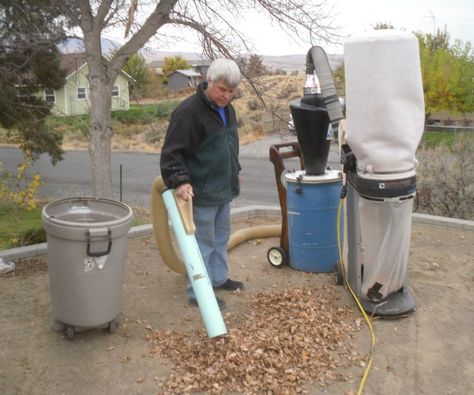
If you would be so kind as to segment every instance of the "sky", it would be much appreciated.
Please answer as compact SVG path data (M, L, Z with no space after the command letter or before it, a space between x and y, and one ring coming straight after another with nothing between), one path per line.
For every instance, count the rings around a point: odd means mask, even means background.
M371 30L377 22L390 23L396 28L410 31L420 31L424 33L433 33L435 29L442 29L446 26L451 38L470 42L474 44L474 0L336 0L334 8L334 23L340 26L339 33L345 37L362 32ZM266 34L252 34L255 39L255 44L261 54L270 55L281 55L297 53L306 53L312 43L298 45L276 29L269 32L270 27L268 25L265 29ZM335 53L343 53L343 38L338 45L330 45L326 52ZM324 47L325 43L314 43Z
M464 41L469 41L474 44L474 0L328 0L334 5L333 18L339 33L342 37L338 44L332 45L322 42L313 42L302 40L297 42L275 27L265 17L255 15L247 17L247 23L241 26L246 35L253 41L255 52L260 55L280 55L305 54L312 45L320 45L329 53L343 53L343 46L344 38L362 32L371 30L374 25L379 22L392 24L395 28L410 31L420 31L424 33L432 33L438 28L442 29L446 26L452 40L458 39ZM149 45L152 49L191 52L196 52L197 44L192 44L192 38L183 43L175 43L170 47L158 47L153 44Z

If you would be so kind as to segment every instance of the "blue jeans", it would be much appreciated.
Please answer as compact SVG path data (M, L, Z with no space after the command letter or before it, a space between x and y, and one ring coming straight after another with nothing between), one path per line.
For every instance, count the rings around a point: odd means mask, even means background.
M220 205L204 207L193 206L193 218L196 228L195 236L208 274L213 287L218 287L224 283L228 277L227 252L227 245L230 235L230 203ZM194 292L190 283L187 290L189 298L195 298Z

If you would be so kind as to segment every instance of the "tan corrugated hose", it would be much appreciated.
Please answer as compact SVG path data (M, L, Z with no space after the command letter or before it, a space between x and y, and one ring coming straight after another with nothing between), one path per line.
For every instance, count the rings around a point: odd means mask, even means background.
M152 185L151 197L152 219L156 243L160 254L167 266L172 270L181 274L186 274L186 270L182 259L177 253L171 240L167 211L162 198L162 194L166 187L160 175L154 181ZM258 238L279 237L281 233L281 225L262 225L238 230L231 235L228 244L228 251L246 241Z

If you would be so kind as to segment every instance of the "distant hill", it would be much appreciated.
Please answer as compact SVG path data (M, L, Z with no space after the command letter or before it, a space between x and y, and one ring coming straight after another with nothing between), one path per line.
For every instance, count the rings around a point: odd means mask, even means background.
M63 53L67 54L76 53L80 53L85 51L84 46L83 40L80 38L71 38L58 45L59 50ZM103 38L101 41L102 51L104 55L108 54L112 50L120 48L121 44L107 38Z
M191 62L197 61L208 60L204 56L198 53L194 52L172 51L164 51L148 49L141 49L141 55L144 56L148 63L155 61L162 61L165 57L169 57L180 56Z
M263 55L262 60L264 65L271 68L284 70L288 72L305 70L306 64L306 54L295 54L291 55L276 56L268 55ZM163 51L151 50L145 50L142 54L147 60L148 63L157 62L161 61L166 57L181 56L191 63L200 62L207 60L197 53L189 52ZM343 60L343 55L339 54L328 54L328 58L330 63L330 67L334 70Z
M266 66L287 71L287 72L296 71L301 71L305 70L306 66L306 54L292 54L294 55L273 56L269 56L263 55L262 61ZM339 54L328 54L328 57L331 69L333 70L341 64L343 60L343 55Z
M277 56L269 55L262 55L262 60L264 65L270 68L284 70L288 72L305 70L306 62L306 54L292 54L288 55ZM169 57L180 56L186 59L190 63L200 63L208 61L203 55L197 52L169 51L163 51L145 48L140 51L141 55L145 58L148 64L155 62L163 61L165 57ZM84 47L82 39L76 38L68 40L59 46L61 53L71 53L84 52ZM104 55L115 49L120 48L121 44L112 40L104 38L101 43ZM343 60L343 54L328 54L329 63L333 71Z

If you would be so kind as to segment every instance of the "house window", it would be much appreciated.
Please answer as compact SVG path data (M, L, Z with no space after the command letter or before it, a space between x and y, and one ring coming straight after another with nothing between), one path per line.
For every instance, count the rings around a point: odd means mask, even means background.
M83 100L87 99L86 92L86 88L82 87L78 87L77 90L77 99L79 100Z
M118 85L114 85L112 91L112 97L118 97L120 96L119 91L119 87Z
M48 103L55 103L55 93L54 89L48 88L46 88L44 92L45 97L45 101Z

